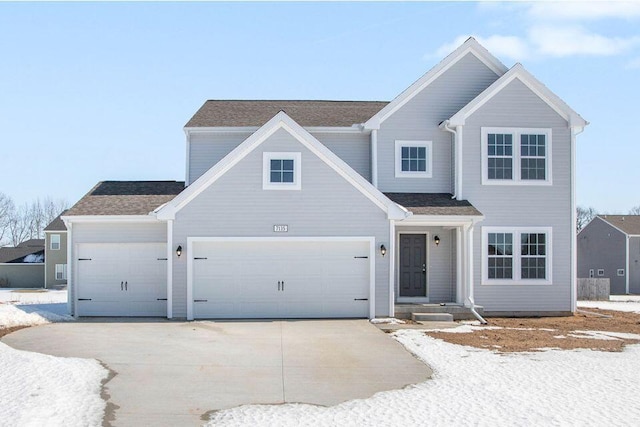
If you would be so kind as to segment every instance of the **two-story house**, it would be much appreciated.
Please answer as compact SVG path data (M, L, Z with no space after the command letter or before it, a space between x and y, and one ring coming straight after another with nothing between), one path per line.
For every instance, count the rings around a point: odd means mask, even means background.
M100 182L63 216L68 230L70 312L80 316L165 316L169 318L300 318L393 316L399 303L483 306L485 314L568 314L575 310L575 138L588 123L518 64L509 69L471 38L390 102L304 101L207 101L186 125L186 182Z

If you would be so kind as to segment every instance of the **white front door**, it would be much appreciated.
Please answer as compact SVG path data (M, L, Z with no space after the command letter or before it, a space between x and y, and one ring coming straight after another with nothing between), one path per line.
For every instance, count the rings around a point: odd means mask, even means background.
M166 243L132 243L104 244L84 243L77 245L77 275L73 285L77 295L77 315L82 316L166 316L167 297L166 276L167 267Z
M370 260L369 241L256 241L193 242L193 318L312 318L335 317L369 317Z

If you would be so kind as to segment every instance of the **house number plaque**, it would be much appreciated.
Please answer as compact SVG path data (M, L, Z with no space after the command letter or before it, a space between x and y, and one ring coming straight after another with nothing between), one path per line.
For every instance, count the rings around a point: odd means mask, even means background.
M288 225L274 225L273 227L273 231L276 232L288 232Z

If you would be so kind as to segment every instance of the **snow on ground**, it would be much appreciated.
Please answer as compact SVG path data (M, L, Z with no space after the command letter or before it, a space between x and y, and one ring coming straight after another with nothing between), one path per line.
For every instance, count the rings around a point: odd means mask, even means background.
M31 352L19 351L0 342L0 426L101 426L105 403L101 397L101 381L108 376L108 371L95 360L72 358L61 358ZM12 290L2 289L0 293L0 328L15 326L29 326L58 321L74 320L66 314L66 291L36 292L23 293Z
M487 350L450 344L430 337L417 330L404 330L394 333L395 338L435 371L431 380L400 390L379 393L368 399L351 401L328 408L302 404L244 406L214 413L208 425L215 426L240 425L318 426L352 425L383 426L410 425L467 425L490 426L535 425L633 425L640 417L640 405L637 400L640 389L637 373L640 368L640 346L634 345L619 353L578 350L568 351L550 350L534 353L500 354Z
M75 320L67 314L67 291L53 291L33 292L33 290L27 290L27 292L21 292L21 290L3 289L0 292L0 328L39 325L54 322Z
M628 312L640 313L640 296L634 295L611 295L609 301L578 301L577 305L579 309L597 308L605 310L621 311Z
M101 426L106 403L101 399L101 381L108 376L108 371L95 360L72 358L61 358L35 353L16 350L0 342L0 426Z

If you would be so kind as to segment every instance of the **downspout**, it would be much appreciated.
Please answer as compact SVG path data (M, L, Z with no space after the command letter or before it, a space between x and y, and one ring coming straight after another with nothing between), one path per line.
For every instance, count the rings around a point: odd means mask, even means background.
M468 227L467 249L468 261L468 270L467 274L468 286L468 295L467 300L470 310L475 317L483 324L487 324L487 321L477 312L475 303L474 298L474 283L473 276L474 278L473 265L473 236L474 226L473 224Z
M461 177L462 171L460 163L461 154L460 143L460 137L461 127L459 126L455 129L450 127L448 120L443 122L440 126L442 129L453 134L454 136L454 141L453 148L455 165L453 167L455 172L454 177L454 193L452 199L461 199Z
M574 312L577 310L577 234L576 225L577 221L576 206L576 136L585 129L572 126L570 130L570 134L571 138L570 143L570 172L571 182L570 187L571 195L570 193L571 212L570 216L571 220L571 264L570 268L571 280L571 311Z
M625 268L625 280L626 294L628 295L630 292L629 268L630 266L629 260L630 252L629 254L630 244L630 237L627 233L626 237L626 241Z
M371 182L374 187L378 188L378 172L377 150L378 152L377 145L378 129L373 129L371 132Z

